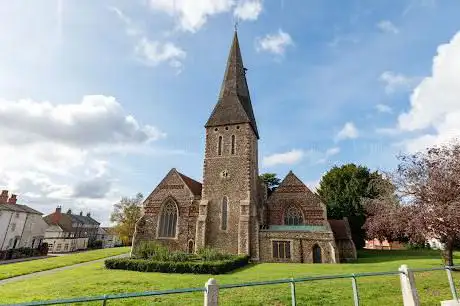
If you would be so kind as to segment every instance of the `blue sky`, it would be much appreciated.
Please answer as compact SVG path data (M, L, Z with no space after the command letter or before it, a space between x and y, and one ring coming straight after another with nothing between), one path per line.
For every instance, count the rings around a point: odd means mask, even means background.
M374 1L290 0L139 0L125 1L55 0L33 1L0 1L0 155L0 187L18 193L21 201L49 214L59 204L68 209L90 211L106 224L112 204L123 195L148 194L172 167L201 181L204 144L204 125L216 102L233 33L234 22L238 20L238 33L260 136L259 148L260 172L273 172L283 176L291 169L311 187L315 187L322 174L335 164L354 162L376 169L390 170L396 166L397 152L412 152L445 140L460 131L460 44L460 2L456 0L378 0Z

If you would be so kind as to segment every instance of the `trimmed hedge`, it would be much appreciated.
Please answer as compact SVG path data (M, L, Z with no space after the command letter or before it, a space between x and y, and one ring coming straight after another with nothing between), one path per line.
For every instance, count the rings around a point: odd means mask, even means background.
M185 262L167 261L159 261L144 259L118 258L105 260L105 267L109 269L114 269L129 270L143 272L181 273L206 274L223 274L244 266L248 264L249 260L249 256L235 256L230 259L215 261L189 261Z

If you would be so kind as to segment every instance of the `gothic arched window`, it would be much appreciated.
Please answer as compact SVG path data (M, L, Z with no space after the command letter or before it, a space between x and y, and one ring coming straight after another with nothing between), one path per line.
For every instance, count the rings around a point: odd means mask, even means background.
M218 155L222 155L222 136L219 136L218 141Z
M235 135L232 135L231 138L231 153L232 155L235 154Z
M175 237L176 235L177 216L178 216L177 208L175 204L172 200L168 200L163 206L160 217L159 228L159 237Z
M193 240L189 240L188 245L188 253L190 253L190 254L194 253L194 244Z
M225 195L222 200L222 204L221 219L221 229L223 230L227 230L228 214L228 199Z
M284 216L284 224L287 225L302 225L303 223L303 217L301 211L294 205L290 205L286 210Z

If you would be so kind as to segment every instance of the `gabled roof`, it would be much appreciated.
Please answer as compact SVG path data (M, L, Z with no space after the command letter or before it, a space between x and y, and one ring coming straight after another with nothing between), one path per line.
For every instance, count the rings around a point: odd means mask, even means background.
M199 196L201 196L202 188L202 184L199 182L179 172L177 172L181 178L188 187L193 194Z
M0 204L0 210L5 210L19 212L23 212L33 214L43 215L44 214L40 212L25 205L19 204Z
M238 40L237 32L235 31L231 48L229 54L225 73L220 92L218 101L205 126L206 127L219 126L231 124L246 123L250 124L257 138L259 138L258 131L249 93L246 76L246 70L244 67Z
M291 192L299 192L306 193L310 196L316 198L318 197L291 171L289 171L289 172L272 194L271 196L276 193Z

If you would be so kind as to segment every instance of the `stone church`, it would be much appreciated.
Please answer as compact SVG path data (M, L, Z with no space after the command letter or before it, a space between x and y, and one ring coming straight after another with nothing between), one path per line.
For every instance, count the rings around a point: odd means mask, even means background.
M196 181L173 168L144 201L143 215L137 223L133 243L133 250L140 241L154 240L166 245L169 249L192 253L204 247L211 247L227 253L249 255L253 261L274 262L335 263L356 259L356 253L347 220L328 220L325 205L291 170L271 196L267 196L267 188L259 177L258 160L258 148L259 134L252 106L237 35L235 31L218 100L205 126L205 152L203 170L203 183Z

